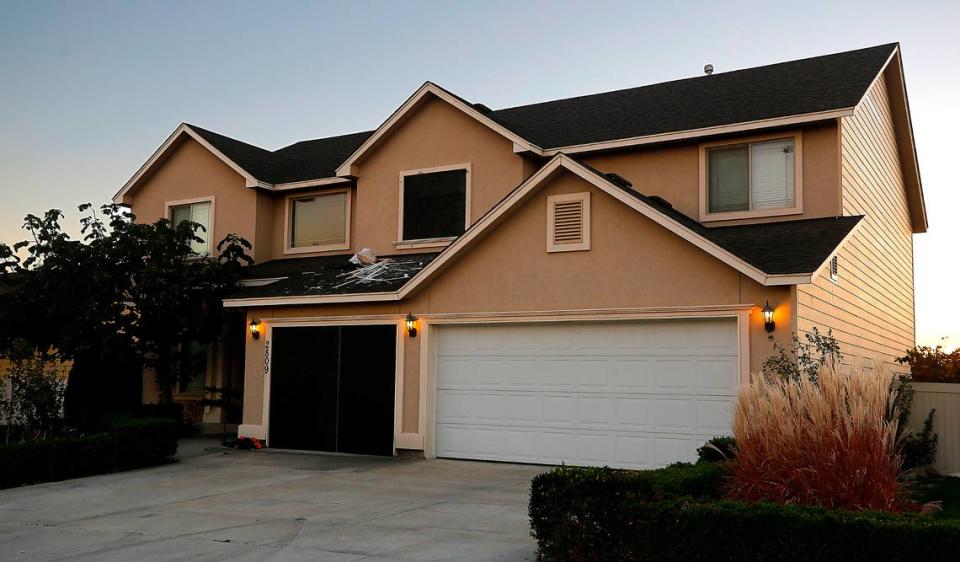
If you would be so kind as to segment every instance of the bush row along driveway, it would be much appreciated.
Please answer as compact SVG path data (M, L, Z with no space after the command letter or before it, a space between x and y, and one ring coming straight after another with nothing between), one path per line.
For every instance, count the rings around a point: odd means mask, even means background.
M210 441L192 440L182 443L182 461L174 465L0 491L0 560L152 560L156 559L231 560L530 560L536 555L526 512L530 479L544 467L458 461L290 454L264 451L227 451Z

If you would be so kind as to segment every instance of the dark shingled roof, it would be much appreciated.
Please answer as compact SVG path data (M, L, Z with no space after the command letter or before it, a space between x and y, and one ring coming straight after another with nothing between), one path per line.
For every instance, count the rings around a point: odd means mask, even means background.
M267 279L280 277L284 279L265 285L243 287L228 298L233 299L297 296L317 296L398 291L415 274L428 265L438 253L422 253L387 256L381 256L380 261L390 259L394 264L383 280L368 282L351 281L348 275L361 268L349 262L350 255L344 255L281 259L273 260L245 268L244 279Z
M892 53L897 44L888 44L859 50L615 91L527 105L494 111L481 104L471 104L490 118L542 148L553 148L725 125L853 107L857 104ZM188 125L208 142L259 180L271 183L283 183L336 176L336 170L374 131L369 131L299 142L275 151L269 151L193 125Z
M853 107L858 103L892 53L897 44L888 44L869 48L646 86L522 106L494 111L491 117L541 148L552 148L644 136Z
M241 167L259 180L275 184L331 177L336 177L336 168L371 135L371 131L299 142L272 152L194 125L187 125L208 142Z
M848 216L817 218L771 223L716 227L709 228L673 208L671 204L660 197L643 195L625 184L611 181L619 188L743 260L767 274L809 274L815 272L830 256L844 239L861 220L864 216ZM609 180L608 176L592 170Z

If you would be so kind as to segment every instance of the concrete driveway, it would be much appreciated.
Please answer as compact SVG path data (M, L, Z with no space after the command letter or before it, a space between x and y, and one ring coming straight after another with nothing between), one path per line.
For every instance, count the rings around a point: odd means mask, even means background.
M530 479L544 467L446 460L395 459L226 450L211 441L191 440L181 443L181 462L168 466L0 491L0 560L305 560L533 560L535 551L526 513Z

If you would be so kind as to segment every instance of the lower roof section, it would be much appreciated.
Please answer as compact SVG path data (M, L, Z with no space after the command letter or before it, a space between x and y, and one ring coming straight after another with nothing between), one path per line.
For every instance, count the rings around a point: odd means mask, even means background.
M438 253L420 253L379 257L376 263L368 265L356 265L350 261L350 255L343 255L281 259L273 260L245 268L240 290L230 296L224 303L234 306L256 305L258 299L270 300L287 297L302 297L363 295L365 300L377 300L365 298L380 293L394 293L431 262Z

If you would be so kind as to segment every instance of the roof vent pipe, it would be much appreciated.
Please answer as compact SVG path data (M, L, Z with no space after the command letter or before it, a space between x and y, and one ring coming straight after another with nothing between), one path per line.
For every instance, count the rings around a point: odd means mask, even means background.
M714 72L714 68L712 64L706 64L704 67L704 72L706 75L710 75Z

